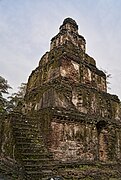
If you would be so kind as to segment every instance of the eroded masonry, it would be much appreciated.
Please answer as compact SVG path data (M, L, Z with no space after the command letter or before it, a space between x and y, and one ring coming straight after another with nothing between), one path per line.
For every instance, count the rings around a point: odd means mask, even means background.
M86 53L86 42L83 36L78 34L78 25L72 18L66 18L63 22L59 29L59 33L51 39L50 51L45 53L41 59L38 66L31 74L28 80L27 91L25 97L25 101L22 108L19 112L12 112L1 124L1 132L2 136L1 143L1 176L11 179L15 177L19 179L45 180L49 178L59 176L65 179L70 179L110 180L114 178L118 180L121 176L121 111L120 102L117 96L107 93L106 74L97 68L95 60ZM3 167L7 166L7 170Z

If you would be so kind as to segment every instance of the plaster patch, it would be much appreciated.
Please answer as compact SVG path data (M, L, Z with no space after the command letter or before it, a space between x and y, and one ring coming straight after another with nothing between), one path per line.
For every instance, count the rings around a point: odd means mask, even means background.
M60 66L60 70L61 76L65 77L67 73L66 70L61 67Z
M79 64L73 61L70 62L74 65L72 66L74 66L75 70L79 72Z

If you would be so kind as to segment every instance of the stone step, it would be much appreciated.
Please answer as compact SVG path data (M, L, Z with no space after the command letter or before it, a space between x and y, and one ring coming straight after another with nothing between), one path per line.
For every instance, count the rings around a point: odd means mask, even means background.
M26 168L33 167L31 168L36 167L42 167L42 165L38 164L33 164L35 165L31 164L27 164L23 166Z
M26 180L42 180L43 175L40 173L34 174L36 173L32 174L26 174ZM48 179L47 177L46 180ZM30 172L31 172L31 171L30 170Z
M29 147L40 147L41 146L41 147L44 147L43 142L40 142L40 140L34 140L34 139L32 140L32 139L26 139L26 140L18 140L16 143L18 146L22 146L22 147L24 146L24 147L27 147L27 144ZM36 146L36 145L38 145ZM36 141L36 142L35 142ZM39 146L38 146L39 145Z
M34 152L39 152L42 153L46 151L44 151L39 147L31 147L31 150L29 146L29 148L27 147L18 147L18 148L22 154L24 151L24 153L31 152L29 153L36 151Z
M42 172L40 171L28 171L26 172L28 175L37 174L42 174Z
M26 172L29 171L36 171L40 170L41 172L42 168L42 162L40 166L40 164L33 166L28 167L30 166L24 166L24 168Z
M31 136L36 137L40 134L39 133L38 131L30 131L26 130L26 132L24 129L22 130L15 129L14 132L14 134L16 137L21 136Z
M24 161L27 160L27 162L30 158L30 160L33 159L41 159L42 161L45 160L49 160L51 159L47 156L41 154L39 155L35 154L29 155L24 155L22 154L21 156Z
M38 151L40 148L40 151L45 151L45 147L44 146L33 144L35 145L30 144L32 145L23 144L25 145L20 145L16 146L19 150L19 147L24 147L28 148L28 152L31 150L35 151L37 147Z
M24 165L34 165L32 164L37 165L42 165L43 166L50 163L51 161L51 159L47 158L35 158L37 159L33 158L27 158L29 159L26 158L22 158L22 161ZM47 167L46 166L46 168L47 168Z
M37 119L33 117L28 116L30 117L25 116L27 115L23 116L23 113L21 118L20 116L22 115L18 115L15 117L14 115L14 119L12 119L13 124L14 122L18 122L25 121L29 122L34 121L32 122L37 122Z
M34 175L26 175L26 180L43 180L42 175L38 175L40 174L36 175L32 174ZM48 180L48 177L46 176L45 180Z
M16 145L17 148L21 147L25 147L28 148L28 152L30 148L37 148L35 147L42 149L42 148L46 149L43 147L45 146L39 143L38 144L30 142L16 142L17 147Z
M31 123L29 124L33 123L32 124L36 123L37 125L38 121L35 121L37 120L32 118L31 120L30 118L28 119L24 118L26 119L22 118L24 119L19 119L11 122L14 124L17 123L21 122L19 123L23 122L21 123Z
M28 165L24 165L25 171L32 171L39 170L40 168L41 171L44 170L42 171L47 170L52 170L50 171L54 170L54 166L51 166L53 165L48 163L46 164L40 163L42 164L38 164L30 165L32 164Z
M37 157L37 159L31 158L33 159L27 158L29 159L25 158L22 158L22 161L26 162L24 161L28 162L26 161L31 162L37 162L46 161L46 162L51 160L48 158L42 158L38 159Z
M31 139L26 140L28 139L24 140L18 140L16 137L16 145L21 146L19 145L24 145L25 147L25 144L29 144L28 145L32 144L32 143Z
M17 124L13 126L13 129L28 129L26 130L31 129L37 129L39 127L35 126L30 126L26 125L20 126L20 124Z
M28 178L30 175L31 178L29 179L38 180L42 180L42 177L49 177L53 175L53 174L52 170L47 170L41 171L42 170L38 171L27 171L26 173ZM40 178L40 176L41 176L41 177Z
M26 154L23 154L23 153L28 153L29 152L29 153L36 153L36 154L39 153L39 154L44 154L44 150L42 152L40 148L39 149L27 149L27 150L21 151L21 153L23 156L28 156ZM52 155L49 156L49 155L47 157L49 157L52 158ZM29 156L29 155L28 155ZM41 155L40 156L41 156Z
M25 122L17 122L13 125L14 127L18 126L22 127L27 126L32 128L35 127L37 128L38 127L37 124L33 124Z
M49 157L49 154L45 153L46 154L42 153L44 154L38 153L34 152L36 153L21 153L22 155L27 156L32 156L32 155L36 156Z
M19 136L32 136L36 137L40 135L38 131L36 130L31 130L19 129L15 129L14 132L14 136L18 137Z
M37 127L32 127L24 126L20 127L19 125L14 125L13 128L15 130L24 130L35 131L39 131Z
M40 158L42 159L27 159L29 160L25 159L22 159L23 163L23 166L27 169L32 168L33 169L35 167L42 167L40 168L44 170L48 169L52 169L52 167L55 168L57 167L54 165L52 160L51 159L43 158L44 159Z
M42 138L42 136L36 136L38 137L30 136L16 136L16 139L19 140L19 139L22 140L29 140L27 139L36 140L41 140Z
M22 139L20 138L16 138L17 144L20 143L18 144L23 143L23 144L26 143L31 143L40 144L38 143L42 144L43 142L42 141L44 140L40 139L36 139L26 138Z
M51 163L52 164L48 163L50 164L43 164L45 165L39 164L25 164L24 167L42 167L40 168L44 169L49 167L50 169L50 166L55 166L55 164Z
M38 143L34 142L28 142L30 143L26 142L16 142L18 146L18 144L22 145L20 144L25 145L39 145L43 146L45 145L40 143L42 142Z
M21 138L17 137L16 140L18 142L15 142L20 144L21 143L25 144L23 143L31 143L40 144L38 143L43 144L43 139L36 138L38 139L34 138L33 139L31 138Z

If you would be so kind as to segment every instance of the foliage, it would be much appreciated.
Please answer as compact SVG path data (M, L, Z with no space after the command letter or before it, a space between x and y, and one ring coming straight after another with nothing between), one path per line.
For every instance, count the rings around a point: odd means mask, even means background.
M111 89L110 86L110 78L112 78L112 74L108 73L108 71L101 68L101 70L105 73L106 77L107 88L110 90Z
M8 96L9 101L8 106L8 111L14 110L18 108L20 108L20 105L21 107L24 101L24 97L26 92L26 83L21 83L21 86L17 88L19 89L17 93L13 93L9 98Z
M6 98L4 98L4 94L8 94L8 89L10 89L11 88L6 79L4 79L1 75L0 78L0 114L3 113L7 112L6 111L7 103L8 105Z
M0 77L0 114L7 113L14 110L22 105L24 100L24 96L26 92L26 83L21 83L21 86L17 88L19 88L19 89L17 93L13 93L12 95L7 98L6 99L4 95L7 94L9 94L8 90L11 88L6 79L1 76Z
M106 73L107 84L110 84L109 79L112 78L112 75L105 70L104 71L105 75Z

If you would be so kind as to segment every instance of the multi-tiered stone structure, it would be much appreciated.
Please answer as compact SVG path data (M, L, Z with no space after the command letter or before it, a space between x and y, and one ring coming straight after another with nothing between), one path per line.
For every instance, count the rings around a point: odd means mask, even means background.
M77 22L70 18L66 18L60 27L59 32L56 36L52 38L50 46L50 51L45 53L41 59L38 66L31 74L28 81L25 99L21 114L15 114L10 115L9 120L11 119L13 130L14 145L11 145L11 150L14 146L14 159L23 167L23 175L25 179L46 179L55 176L60 176L66 179L103 179L107 180L113 178L120 179L121 175L120 163L121 161L121 113L120 102L117 96L107 93L107 87L106 74L97 68L95 60L86 53L86 42L83 36L79 35ZM7 149L4 142L3 149Z

